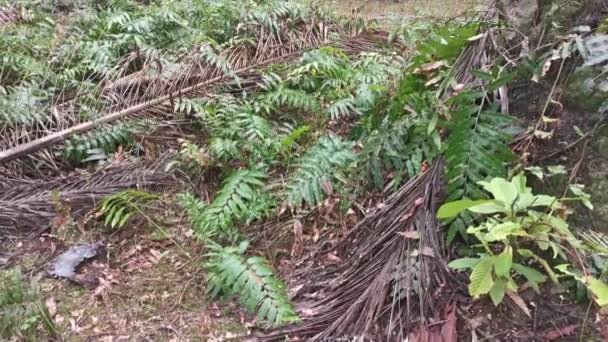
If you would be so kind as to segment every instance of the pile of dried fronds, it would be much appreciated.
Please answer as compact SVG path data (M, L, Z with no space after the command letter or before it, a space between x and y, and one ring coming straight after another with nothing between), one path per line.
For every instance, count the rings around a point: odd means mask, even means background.
M97 205L101 199L109 195L128 189L138 189L161 190L167 186L175 184L175 179L162 169L163 163L158 162L151 165L140 163L125 165L112 166L90 174L86 173L54 178L53 180L34 179L30 180L18 179L0 179L0 237L13 236L34 236L47 230L51 221L63 215L71 217L81 217Z
M441 185L442 161L437 161L426 173L412 179L392 195L377 209L370 213L351 230L332 249L320 251L311 257L305 269L297 271L297 280L293 280L291 285L299 289L295 299L302 315L302 323L263 336L261 340L282 340L285 336L302 338L309 341L333 341L342 338L355 338L402 341L412 334L421 334L442 319L443 312L450 298L452 286L448 284L450 276L446 264L443 236L436 218L436 206Z

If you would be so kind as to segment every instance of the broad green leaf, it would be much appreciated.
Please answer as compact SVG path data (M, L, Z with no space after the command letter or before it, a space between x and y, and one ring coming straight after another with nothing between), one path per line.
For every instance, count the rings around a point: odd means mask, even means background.
M510 182L503 178L495 178L488 182L482 181L478 182L485 190L491 193L496 200L501 201L504 205L510 206L516 199L518 194L518 190L514 184Z
M494 266L496 275L501 276L505 276L509 274L511 270L513 263L513 251L511 246L507 246L503 252L496 257L496 262Z
M500 202L493 200L488 200L483 203L468 208L470 211L481 214L490 214L504 212L508 212L510 208L503 206Z
M540 179L542 181L544 178L544 173L542 168L538 166L531 166L524 169L529 172L533 175Z
M530 250L526 249L518 249L517 252L522 256L526 257L530 257L534 259L544 268L548 275L554 283L558 284L559 283L559 279L546 260L540 257Z
M479 258L462 258L454 260L448 264L448 267L458 270L472 268L482 259Z
M553 176L567 174L567 172L566 168L562 165L554 165L550 166L547 166L547 170L549 171L550 176Z
M586 283L589 289L594 295L594 299L599 306L602 307L608 305L608 284L605 283L597 279L587 275L586 279Z
M494 281L492 275L492 270L496 259L492 256L484 256L473 268L470 278L469 293L475 298L479 298L480 295L483 295L488 293L494 285Z
M527 234L522 228L521 224L513 222L504 222L492 226L488 226L488 232L485 236L485 240L489 242L498 241L505 239L511 236L526 236Z
M441 206L438 211L437 217L440 219L444 219L451 218L456 216L463 211L472 207L478 206L485 203L492 202L491 200L477 200L475 201L466 199L464 200L459 200L451 202L446 203Z
M538 271L532 268L516 263L514 263L512 267L515 271L525 277L534 290L538 293L540 292L539 284L546 282L547 277Z
M504 297L506 291L505 286L505 281L502 279L497 279L494 285L490 291L489 294L491 299L495 306L498 306L502 301Z

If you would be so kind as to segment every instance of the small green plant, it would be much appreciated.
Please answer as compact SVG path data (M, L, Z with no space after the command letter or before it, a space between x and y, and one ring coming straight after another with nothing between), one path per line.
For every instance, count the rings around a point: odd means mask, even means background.
M99 205L98 210L98 215L102 217L105 225L114 229L122 228L127 223L129 219L135 215L143 214L142 207L147 204L160 198L158 195L142 191L131 189L129 189L104 198Z
M248 257L243 256L248 246L248 242L241 242L238 247L227 247L213 246L207 266L209 274L209 294L214 297L220 295L227 297L238 295L241 302L251 311L257 311L258 320L267 322L274 326L297 321L298 317L286 293L284 284L274 276L274 272L266 260L261 257Z
M40 294L35 280L28 284L24 281L21 270L17 269L10 272L3 272L0 276L0 336L5 339L17 338L21 340L30 341L35 341L38 328L43 326L49 336L55 336L56 332L55 325L47 308L40 300Z
M476 214L489 215L480 225L468 227L467 233L475 236L480 244L481 251L478 257L455 259L448 266L455 269L471 269L469 292L474 297L489 294L495 305L499 304L507 291L516 292L520 286L517 281L518 276L523 276L531 287L538 292L540 284L546 281L547 276L556 284L559 280L546 258L540 255L549 255L551 259L567 260L563 249L566 243L574 247L580 247L580 243L570 231L567 223L560 215L565 209L561 201L552 196L542 195L534 195L526 183L525 177L521 173L509 181L503 178L495 178L488 182L482 181L477 183L494 197L489 200L461 200L448 203L439 208L438 217L443 219L452 218L466 210ZM529 265L537 264L545 271L545 275Z

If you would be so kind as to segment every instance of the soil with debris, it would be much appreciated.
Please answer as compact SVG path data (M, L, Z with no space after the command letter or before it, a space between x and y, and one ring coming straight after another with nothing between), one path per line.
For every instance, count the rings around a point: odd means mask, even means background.
M35 239L5 240L0 244L2 269L19 266L27 284L31 278L39 278L40 296L45 301L62 341L125 341L129 340L180 341L189 340L214 341L248 334L253 319L234 303L221 303L210 301L206 298L205 275L201 268L201 247L192 240L190 228L181 224L174 224L161 231L142 225L133 224L118 232L108 232L103 229L80 231L74 227L64 227L66 232L55 231ZM48 275L47 270L56 257L73 246L103 239L103 252L91 259L83 261L77 269L74 281L54 278Z

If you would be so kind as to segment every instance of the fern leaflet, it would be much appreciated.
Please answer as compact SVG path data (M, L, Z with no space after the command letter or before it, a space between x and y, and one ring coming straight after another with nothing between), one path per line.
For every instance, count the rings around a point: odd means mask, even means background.
M331 193L331 183L332 179L338 179L342 178L341 169L345 168L350 162L354 161L356 156L352 150L354 144L350 142L343 142L339 137L333 136L324 136L303 156L296 163L296 169L292 176L288 182L286 192L286 198L287 204L294 208L300 207L304 204L315 206L321 203L327 193Z
M506 166L512 158L512 151L507 145L511 137L505 130L513 121L512 117L490 110L483 110L475 102L482 94L466 92L452 99L452 103L456 106L456 110L452 113L452 119L449 124L450 134L446 143L447 147L445 153L447 161L446 170L448 201L466 198L475 200L486 197L484 191L477 183L490 177L504 177L506 173ZM471 217L462 215L451 221L448 233L448 241L452 240L457 232L463 232L471 221Z
M257 193L264 185L263 180L267 177L264 172L257 170L242 169L235 172L228 177L224 182L213 202L202 210L199 216L193 219L194 229L201 239L207 239L221 232L233 238L235 232L232 229L232 225L236 219L244 214L248 209L248 204L255 200Z
M272 269L263 257L251 257L247 258L243 255L247 247L247 243L242 243L239 248L231 247L214 247L210 261L207 265L210 275L208 293L213 296L223 295L228 297L238 295L241 302L251 311L257 311L257 316L260 321L265 321L274 326L294 322L298 320L296 313L292 306L281 281L276 278Z

